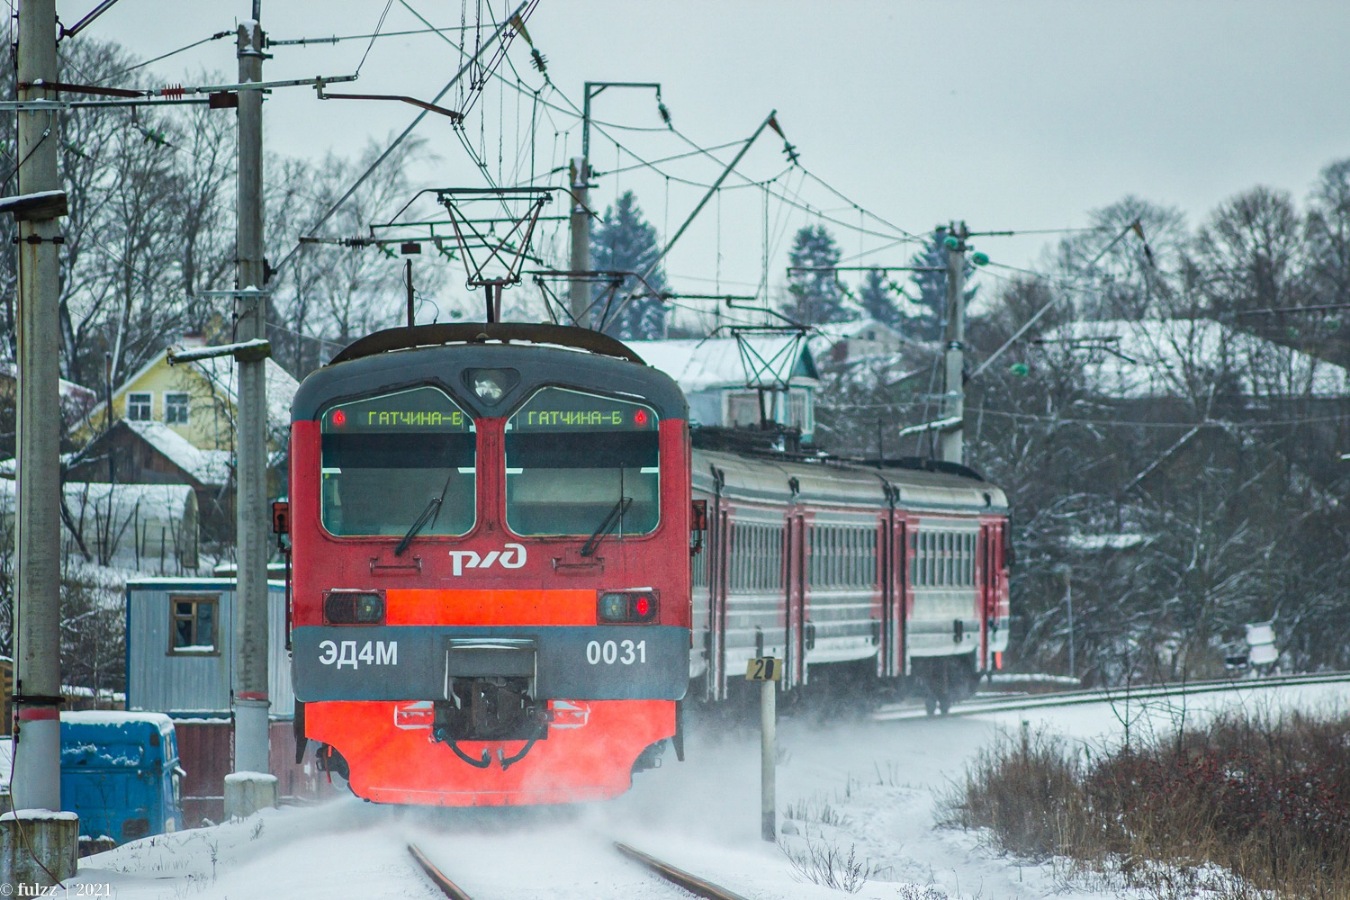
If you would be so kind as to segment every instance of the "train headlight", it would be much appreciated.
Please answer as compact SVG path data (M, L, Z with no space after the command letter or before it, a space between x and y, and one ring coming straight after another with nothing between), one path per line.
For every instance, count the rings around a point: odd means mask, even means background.
M512 369L467 369L464 374L465 380L476 396L486 404L494 405L520 381L520 374Z
M356 624L382 624L385 616L385 605L383 595L377 592L341 591L331 591L325 596L324 607L324 615L326 623L343 625Z
M600 592L598 596L597 613L599 621L603 623L643 623L655 621L658 611L658 599L655 591L646 590L620 591Z

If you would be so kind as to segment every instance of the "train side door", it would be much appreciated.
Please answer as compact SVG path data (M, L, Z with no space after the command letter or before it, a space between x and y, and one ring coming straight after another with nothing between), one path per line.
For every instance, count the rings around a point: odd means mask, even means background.
M997 557L1001 539L1000 526L996 524L982 524L980 532L980 551L978 555L979 569L977 573L980 623L980 670L990 671L992 661L990 657L991 627L996 627L995 623L998 610L1000 568Z
M883 609L880 675L884 677L896 677L904 674L904 632L905 620L906 530L904 520L893 510L889 510L884 525L882 584Z
M806 644L807 544L806 524L804 515L798 512L788 512L785 542L785 615L787 659L785 665L785 688L804 683L806 679L805 655L807 648Z
M712 699L724 699L726 695L726 648L725 644L730 525L728 512L718 496L710 515L711 530L708 550L712 555L709 561L710 568L708 577L709 627L707 633L708 682L708 696Z

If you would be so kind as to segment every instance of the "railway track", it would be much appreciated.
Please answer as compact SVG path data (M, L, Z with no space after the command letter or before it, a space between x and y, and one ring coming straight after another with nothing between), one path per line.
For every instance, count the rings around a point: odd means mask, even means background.
M450 900L471 900L470 896L460 888L434 865L416 845L408 844L408 850L417 864L443 894Z
M704 900L747 900L743 896L665 862L620 842L616 842L612 845L618 852L635 861L660 878ZM471 900L470 896L444 873L414 844L407 844L409 852L420 868L449 900Z
M1223 679L1170 684L1059 692L1051 694L997 698L978 698L961 702L949 711L951 716L1077 705L1090 703L1135 701L1186 695L1213 693L1243 689L1263 689L1291 685L1350 682L1350 672L1336 672L1307 675L1279 675L1247 680ZM887 703L873 714L874 721L891 721L929 717L923 707L912 707Z

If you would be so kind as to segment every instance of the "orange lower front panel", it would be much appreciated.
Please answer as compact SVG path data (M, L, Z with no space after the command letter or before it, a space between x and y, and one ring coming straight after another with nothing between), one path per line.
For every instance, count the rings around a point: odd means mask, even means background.
M537 741L524 758L504 770L498 758L516 756L525 746L524 741L460 742L460 749L477 760L487 750L492 761L488 768L475 768L457 757L447 744L431 740L431 706L426 703L368 702L318 702L305 705L305 732L309 739L330 745L348 762L351 791L364 798L383 803L459 806L550 804L609 799L629 789L633 763L647 746L675 735L675 702L658 700L612 700L569 703L554 700L553 719L546 739Z

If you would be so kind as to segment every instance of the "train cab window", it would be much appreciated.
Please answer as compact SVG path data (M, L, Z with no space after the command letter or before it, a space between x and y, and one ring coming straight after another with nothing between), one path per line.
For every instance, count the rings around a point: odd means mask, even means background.
M535 392L508 420L505 433L506 509L507 527L517 535L592 535L610 525L609 533L617 536L648 534L656 529L659 519L658 421L654 410L640 403L549 386Z
M421 517L430 514L419 535L463 535L472 528L475 516L475 436L472 418L438 388L427 386L359 399L330 407L321 416L322 523L331 534L343 536L404 536Z

